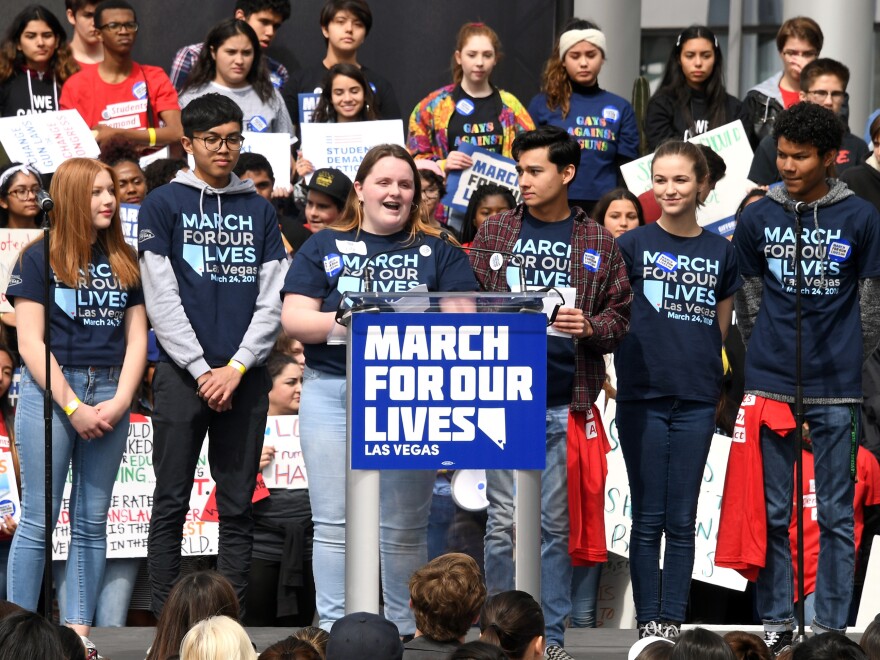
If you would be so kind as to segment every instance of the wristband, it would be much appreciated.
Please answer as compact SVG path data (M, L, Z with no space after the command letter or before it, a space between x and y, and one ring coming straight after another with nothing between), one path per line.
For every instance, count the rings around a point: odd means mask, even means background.
M81 403L78 397L74 397L74 399L67 404L63 409L67 416L71 416L79 407Z
M157 137L156 134L156 129L151 127L147 129L149 137L149 146L151 147L156 146Z
M246 367L240 362L231 358L227 366L233 367L243 375L246 373Z

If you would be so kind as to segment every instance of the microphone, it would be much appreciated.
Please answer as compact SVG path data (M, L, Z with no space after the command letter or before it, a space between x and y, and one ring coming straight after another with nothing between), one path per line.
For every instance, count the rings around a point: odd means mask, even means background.
M465 248L453 241L451 236L448 231L443 231L440 235L441 240L452 246L467 252L471 251L490 255L490 267L494 270L499 270L505 258L512 266L517 268L519 272L519 286L520 292L526 291L526 283L524 261L522 255L511 252L471 247Z
M38 205L42 211L47 212L53 210L54 206L54 202L50 196L46 191L41 189L36 194L36 201Z
M789 200L784 203L784 208L788 211L792 212L800 216L807 212L809 209L808 203L801 201Z
M376 292L372 290L373 280L371 273L371 269L367 269L381 256L410 250L423 244L424 234L421 230L416 233L415 240L404 245L400 245L379 252L366 259L359 272L363 275L363 292L366 293Z

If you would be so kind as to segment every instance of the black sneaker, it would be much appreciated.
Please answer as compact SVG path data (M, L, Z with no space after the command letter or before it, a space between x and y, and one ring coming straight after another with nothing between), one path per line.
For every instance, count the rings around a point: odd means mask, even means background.
M546 648L545 655L550 660L574 660L573 656L569 654L561 647L557 645L551 645Z
M646 623L638 625L638 636L640 640L648 637L663 637L663 625L656 621L650 621Z
M793 631L768 631L764 630L764 641L774 658L792 647L793 640Z
M663 638L674 640L678 638L680 634L680 623L672 622L662 622L659 624L660 636L665 637Z

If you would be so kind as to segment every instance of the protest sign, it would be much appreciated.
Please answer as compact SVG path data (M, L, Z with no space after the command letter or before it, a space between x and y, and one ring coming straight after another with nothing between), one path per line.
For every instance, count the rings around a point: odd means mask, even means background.
M124 239L126 243L136 250L138 249L138 218L140 205L120 203L120 216Z
M341 123L307 123L301 125L303 157L310 161L316 169L333 168L340 170L353 181L360 164L367 152L376 145L388 143L405 146L402 120L380 120L376 121Z
M311 123L314 112L321 96L320 92L313 93L298 93L299 109L299 125Z
M351 469L480 469L484 468L543 469L546 461L546 317L542 314L422 314L389 312L380 314L353 314L351 330Z
M6 436L0 436L0 519L10 514L16 522L20 519L20 505L17 482L10 446L10 438ZM0 532L0 540L8 539L9 535Z
M274 189L285 188L289 189L291 178L291 136L287 133L262 133L245 131L243 135L245 139L241 149L242 153L251 152L263 155L269 162L272 168L275 181Z
M43 174L55 172L59 165L66 160L74 157L97 158L100 151L90 129L75 109L62 111L23 115L0 118L0 141L11 162L19 162L31 164Z
M692 578L712 584L741 591L745 590L746 580L738 573L730 569L715 567L714 556L720 517L721 503L731 439L717 434L713 438L703 478L698 504L695 538L695 560ZM606 481L605 520L606 546L609 551L624 557L629 558L629 540L632 521L632 513L628 478L620 446L615 419L616 405L614 400L605 400L604 393L597 402L612 450L608 455L608 475Z
M0 233L0 313L12 312L13 308L7 299L5 294L14 265L23 247L33 240L41 235L41 231L37 229L13 229L1 228Z
M522 200L516 170L516 163L511 159L463 141L457 150L472 157L472 166L466 169L448 171L446 184L447 192L441 203L464 213L472 195L479 186L491 183L500 185L509 189L519 204Z
M298 415L268 416L264 445L272 445L275 450L273 460L261 471L266 487L270 488L303 489L308 488L308 482L300 444Z
M734 225L733 217L739 204L747 192L755 186L748 181L748 173L754 156L747 136L740 120L736 121L691 138L690 142L707 146L717 153L725 161L726 173L708 197L704 206L700 207L697 212L697 218L700 225L723 236L732 236ZM651 165L654 155L650 154L621 166L621 172L628 189L637 196L652 189L651 174Z

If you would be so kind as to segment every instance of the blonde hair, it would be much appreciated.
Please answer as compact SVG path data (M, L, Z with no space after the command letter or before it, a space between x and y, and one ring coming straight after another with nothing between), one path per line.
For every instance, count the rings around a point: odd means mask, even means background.
M369 150L358 169L354 182L363 184L375 165L383 158L390 157L405 161L411 168L414 179L414 195L405 228L409 230L410 237L413 241L419 232L437 237L441 236L441 229L431 225L422 205L421 179L418 170L412 157L403 147L393 144L384 144L376 146ZM364 218L363 207L353 186L348 196L345 206L337 219L329 228L343 232L361 228Z
M214 616L199 622L185 635L180 647L180 660L256 660L257 654L243 627L237 622L227 616Z
M465 46L470 38L476 36L484 36L488 38L492 44L495 55L496 66L501 61L503 53L500 39L495 31L484 23L479 22L465 23L459 30L456 42L456 52L460 52ZM463 80L463 70L461 65L457 63L454 53L451 64L453 75L453 83L457 85Z
M96 160L85 158L73 158L63 162L56 171L51 182L50 194L55 203L55 208L50 214L51 225L50 262L57 278L71 288L78 288L81 278L89 279L88 267L93 258L91 198L91 192L96 178L101 171L107 172L111 177L114 189L119 185L113 168ZM134 251L124 240L117 203L109 228L98 230L95 243L106 256L112 271L124 290L138 287L140 280L137 258Z

